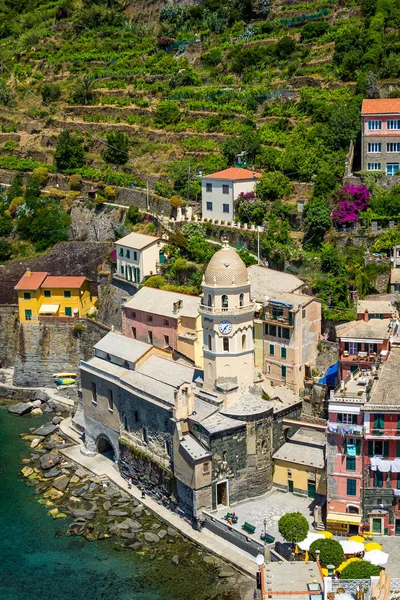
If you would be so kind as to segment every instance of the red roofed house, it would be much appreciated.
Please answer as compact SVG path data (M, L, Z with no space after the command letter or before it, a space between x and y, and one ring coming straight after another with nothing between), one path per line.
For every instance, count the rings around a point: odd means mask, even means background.
M229 221L233 221L234 217L234 203L240 193L253 192L257 181L261 176L260 173L237 167L233 167L202 177L202 214L203 218Z
M15 287L18 293L19 317L21 322L38 322L40 318L56 317L64 320L84 316L93 311L96 298L91 295L87 278L83 276L51 276L46 272L32 272L28 269Z
M400 157L400 98L394 98L392 99L367 99L363 101L361 114L362 116L362 169L372 171L384 171L388 177L396 174L399 169Z

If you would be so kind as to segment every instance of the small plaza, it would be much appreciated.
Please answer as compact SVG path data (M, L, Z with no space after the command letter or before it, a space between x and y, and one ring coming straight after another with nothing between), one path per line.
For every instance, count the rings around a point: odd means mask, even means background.
M284 514L292 512L300 512L308 519L311 531L313 528L313 510L316 502L313 499L283 492L274 489L261 497L241 502L230 507L228 511L226 506L221 507L212 515L225 522L224 517L229 511L234 511L238 519L237 523L232 525L232 528L240 531L244 523L248 523L255 527L254 534L245 534L260 540L260 535L266 530L266 533L274 537L275 541L282 542L284 541L278 530L278 524L279 520Z

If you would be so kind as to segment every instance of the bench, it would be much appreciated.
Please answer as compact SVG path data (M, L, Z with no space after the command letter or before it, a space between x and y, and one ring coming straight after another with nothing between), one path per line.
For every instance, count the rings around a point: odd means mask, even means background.
M261 533L260 538L263 541L268 544L272 544L275 540L275 538L269 534Z
M242 525L242 530L246 531L247 533L254 534L256 527L246 522Z

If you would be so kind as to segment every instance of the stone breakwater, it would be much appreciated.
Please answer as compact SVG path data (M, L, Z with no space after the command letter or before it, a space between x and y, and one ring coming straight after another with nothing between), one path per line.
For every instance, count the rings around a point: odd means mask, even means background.
M59 426L63 416L58 412L50 422L20 435L29 447L30 453L22 459L23 466L21 473L27 484L35 487L40 497L39 502L47 506L49 517L56 519L69 519L67 536L81 536L90 542L110 538L119 543L122 548L136 552L152 560L161 556L169 565L168 569L195 569L202 587L207 581L206 599L246 600L251 597L251 584L249 579L218 558L204 551L181 535L179 531L159 521L144 505L114 484L104 476L98 477L63 456L61 450L71 444L68 439L60 430ZM19 412L13 407L8 408L13 412ZM199 591L199 598L204 596Z

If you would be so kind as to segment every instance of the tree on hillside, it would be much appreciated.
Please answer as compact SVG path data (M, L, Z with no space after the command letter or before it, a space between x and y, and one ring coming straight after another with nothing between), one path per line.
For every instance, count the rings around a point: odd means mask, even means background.
M84 164L84 150L81 136L77 133L71 133L68 129L64 129L58 138L55 154L55 159L57 167L60 171L72 170L81 168Z
M380 567L372 564L366 561L356 561L358 562L353 562L344 568L341 574L342 579L368 579L372 576L379 576L380 572Z
M122 165L128 162L129 154L128 152L129 148L129 141L128 137L125 133L116 131L118 132L111 132L107 134L107 145L103 151L102 156L105 161L109 163L114 164Z
M287 513L280 518L278 524L278 528L280 533L285 540L293 544L301 542L307 537L309 526L307 519L299 512L294 512L292 513Z
M180 121L181 116L179 108L177 103L171 100L167 100L159 103L157 106L154 119L155 123L161 126L166 125L174 124Z
M94 97L94 87L97 79L87 75L83 75L77 79L73 96L73 100L77 103L90 104Z
M344 560L344 554L342 546L335 540L331 539L321 538L313 542L310 547L310 554L313 559L316 560L316 551L319 550L320 552L320 563L323 567L327 568L327 565L332 564L337 568Z
M331 208L323 199L316 199L305 206L304 214L305 216L305 226L307 230L305 238L305 243L310 244L313 246L317 247L321 244L325 234L330 228L332 226L331 213Z
M7 192L8 203L9 202L16 197L20 197L22 196L22 192L23 176L20 172L15 175Z

